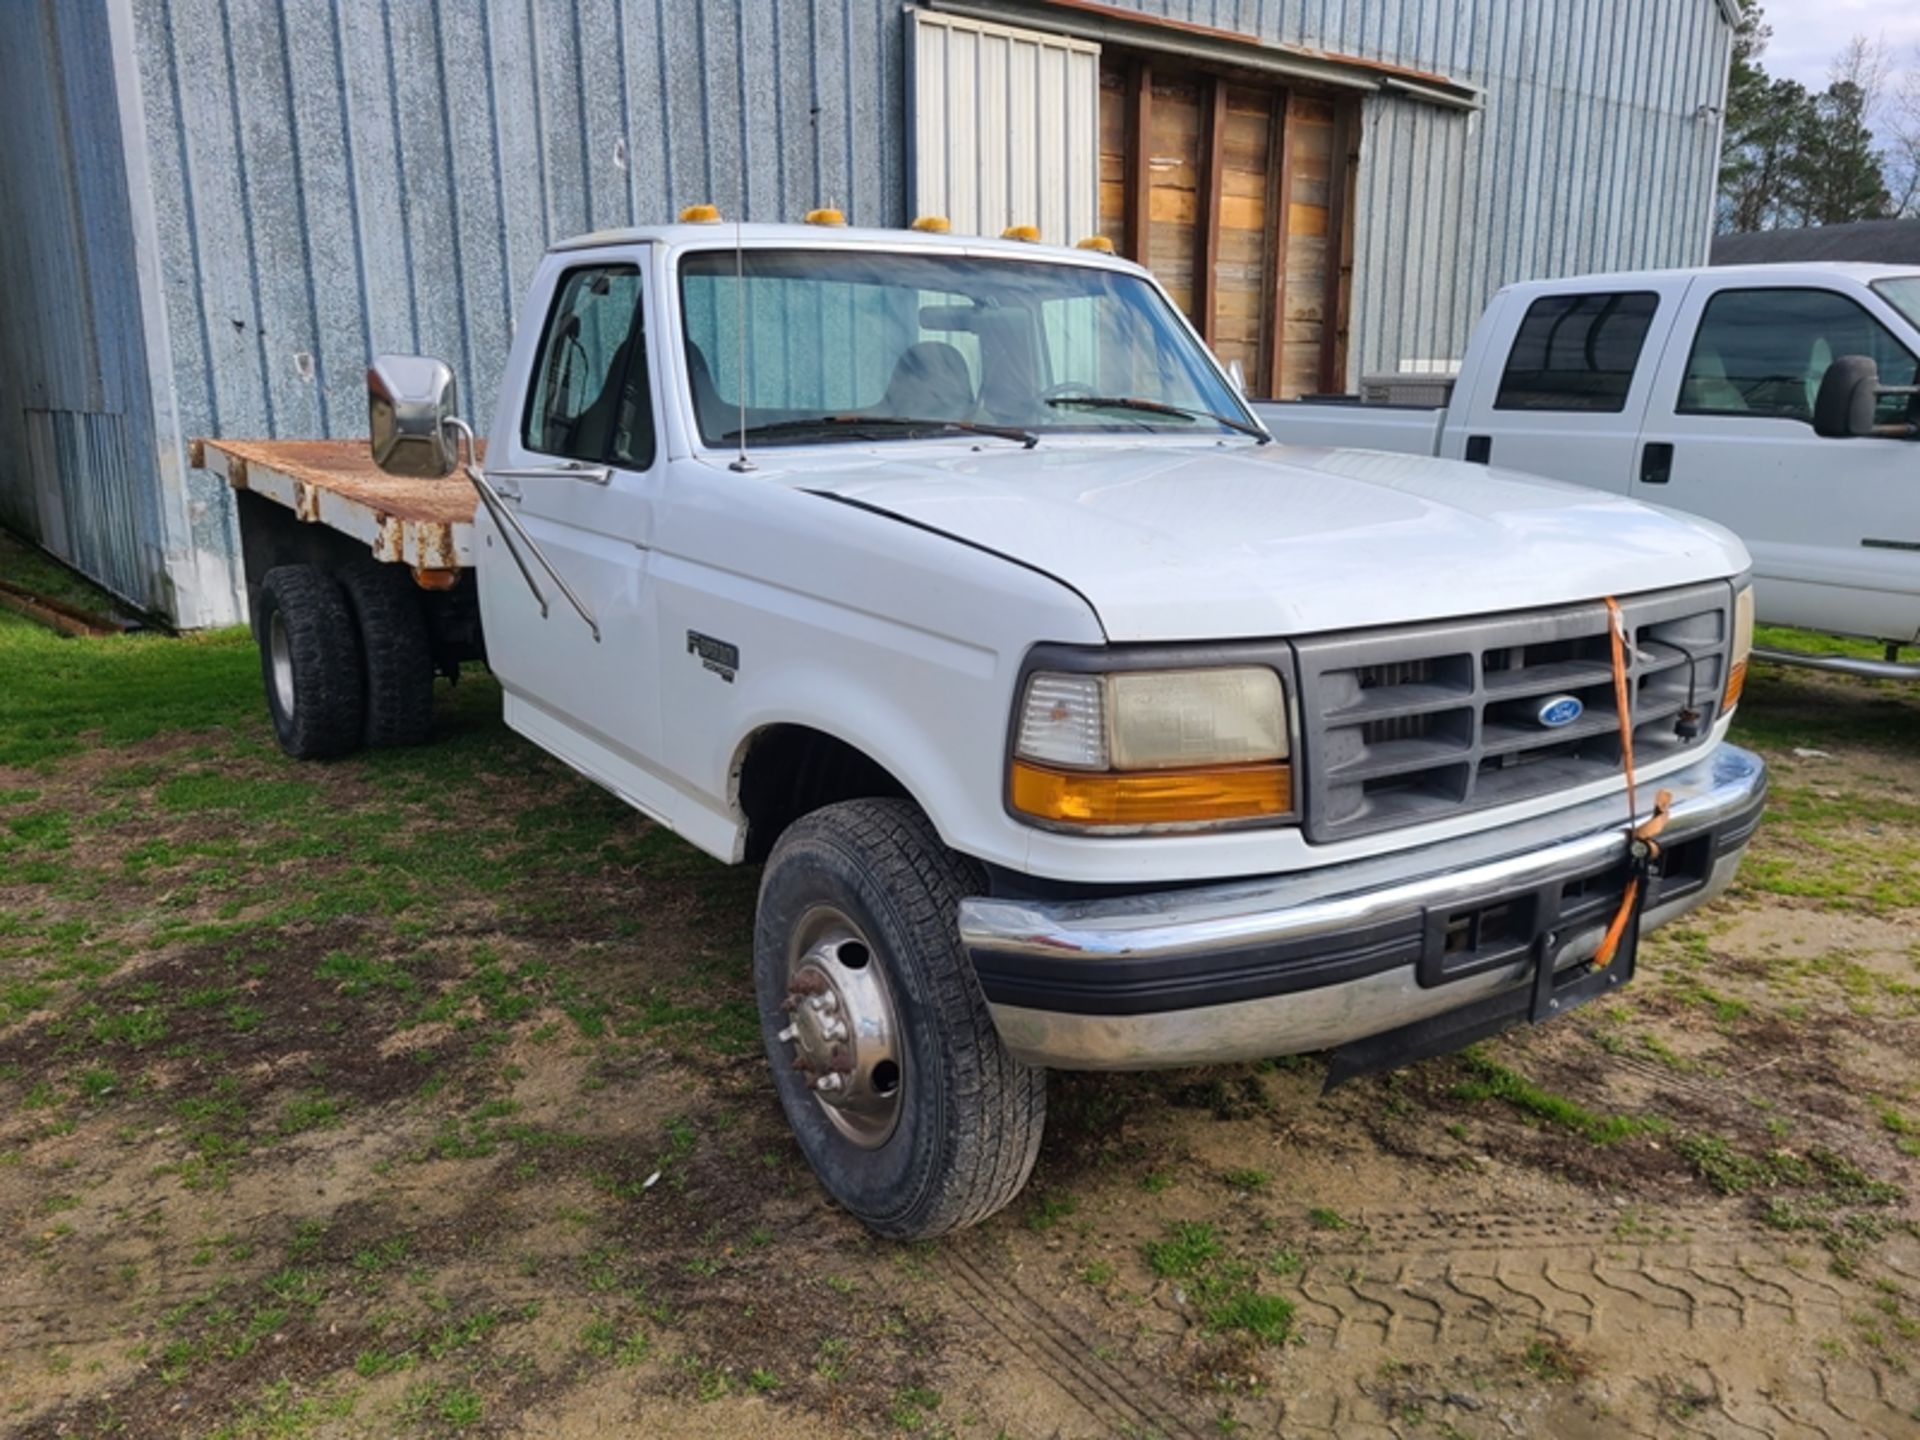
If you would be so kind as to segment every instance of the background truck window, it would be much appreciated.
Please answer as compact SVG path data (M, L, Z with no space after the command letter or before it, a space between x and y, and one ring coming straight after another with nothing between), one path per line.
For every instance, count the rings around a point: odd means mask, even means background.
M645 353L640 274L632 265L586 267L568 272L561 283L543 334L539 358L524 420L522 441L528 450L559 457L645 470L653 460L654 438Z
M1882 325L1852 299L1837 292L1818 289L1755 288L1722 291L1705 308L1693 345L1676 409L1683 414L1783 418L1811 424L1815 400L1827 368L1837 357L1868 355L1878 362L1883 385L1913 385L1916 371L1915 357ZM1891 424L1905 417L1907 396L1882 399L1880 419Z
M1658 296L1648 291L1546 296L1534 302L1523 319L1503 373L1495 405L1498 410L1563 411L1617 413L1623 411L1650 324L1658 308Z
M1920 327L1920 275L1873 282L1873 287L1885 300L1896 308L1913 326Z

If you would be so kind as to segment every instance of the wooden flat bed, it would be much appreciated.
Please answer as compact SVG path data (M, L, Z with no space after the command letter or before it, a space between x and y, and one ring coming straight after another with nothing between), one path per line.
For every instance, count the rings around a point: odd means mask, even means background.
M252 441L207 438L193 440L189 456L192 466L223 477L234 490L250 492L287 508L302 522L320 525L366 543L374 558L424 571L458 570L473 566L473 519L478 498L463 471L442 479L399 478L382 473L372 462L366 441Z

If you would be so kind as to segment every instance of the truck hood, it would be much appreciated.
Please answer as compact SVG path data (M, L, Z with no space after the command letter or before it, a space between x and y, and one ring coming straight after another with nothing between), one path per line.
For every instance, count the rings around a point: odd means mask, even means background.
M1144 641L1283 636L1589 600L1733 575L1749 564L1739 540L1720 527L1595 491L1451 461L1360 451L1248 445L1060 445L1015 452L991 445L962 455L891 452L848 467L843 450L830 468L801 463L781 479L952 536L1048 573L1085 596L1112 641Z

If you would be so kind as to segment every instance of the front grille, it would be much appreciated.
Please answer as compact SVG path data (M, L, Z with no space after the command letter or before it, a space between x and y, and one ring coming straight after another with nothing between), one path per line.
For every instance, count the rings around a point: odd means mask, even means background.
M1337 840L1563 790L1620 774L1621 757L1606 608L1599 602L1535 612L1335 635L1295 643L1300 666L1307 832L1314 841ZM1621 603L1632 644L1629 675L1635 757L1642 766L1703 741L1718 713L1729 661L1731 590L1715 583L1633 597ZM1579 718L1556 729L1539 721L1542 702L1564 694L1582 702ZM1683 741L1674 731L1691 689L1701 719L1699 736Z

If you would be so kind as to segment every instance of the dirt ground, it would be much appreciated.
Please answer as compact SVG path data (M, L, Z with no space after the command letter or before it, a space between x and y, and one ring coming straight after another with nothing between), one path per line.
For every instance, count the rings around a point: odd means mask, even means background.
M1032 1186L1010 1211L970 1234L906 1248L875 1242L824 1200L789 1138L765 1078L750 1006L751 875L714 866L507 735L484 677L443 695L436 746L320 767L295 767L270 746L248 642L27 641L8 667L47 682L0 713L0 1419L18 1436L674 1435L701 1436L1912 1436L1920 1433L1920 1264L1914 1169L1920 1150L1920 695L1805 676L1759 674L1741 728L1776 766L1773 810L1735 894L1649 942L1631 990L1548 1027L1323 1096L1318 1059L1118 1078L1056 1077L1048 1138Z

